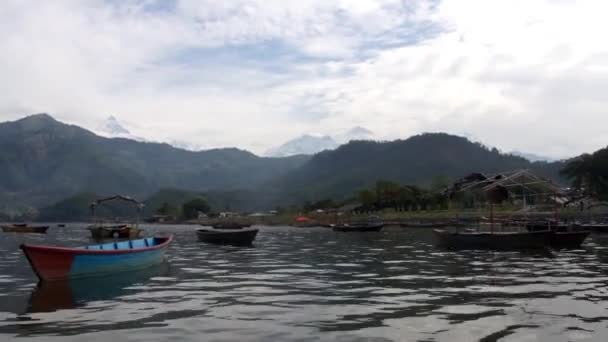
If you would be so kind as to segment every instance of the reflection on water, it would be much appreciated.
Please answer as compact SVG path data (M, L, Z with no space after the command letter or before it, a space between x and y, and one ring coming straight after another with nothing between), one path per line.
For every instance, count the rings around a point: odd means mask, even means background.
M27 312L29 313L52 312L64 309L72 309L78 306L85 306L87 302L106 300L110 300L125 294L134 286L143 284L154 276L163 275L168 273L168 263L164 263L160 266L132 272L128 272L97 278L86 278L60 281L40 282L31 295Z
M194 227L157 227L149 228L151 232L174 231L176 238L168 253L168 264L161 268L103 278L36 285L36 281L17 245L23 241L77 245L89 242L88 231L68 228L56 229L46 237L0 234L0 340L22 337L47 341L94 340L165 341L173 338L182 341L309 341L370 341L576 341L604 341L608 339L608 237L594 235L580 251L536 252L451 251L435 248L431 231L419 229L391 229L378 233L344 234L325 229L262 228L253 248L208 245L196 241Z

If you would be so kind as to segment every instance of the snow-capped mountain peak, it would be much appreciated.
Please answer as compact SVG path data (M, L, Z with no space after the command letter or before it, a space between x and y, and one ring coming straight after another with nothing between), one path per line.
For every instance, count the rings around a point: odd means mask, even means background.
M113 135L129 135L130 131L123 126L114 116L110 116L97 127L97 131L108 134Z
M133 135L130 130L125 127L115 116L110 116L100 123L95 130L95 133L102 136L110 138L123 138L135 140L140 141L146 141L146 139Z
M343 139L346 142L354 140L372 140L374 136L373 132L365 128L360 126L356 126L348 131L344 134Z
M276 148L269 150L266 155L274 157L283 157L302 154L309 155L314 154L326 150L331 150L337 148L338 146L337 142L330 136L322 136L307 134L305 134L289 141Z

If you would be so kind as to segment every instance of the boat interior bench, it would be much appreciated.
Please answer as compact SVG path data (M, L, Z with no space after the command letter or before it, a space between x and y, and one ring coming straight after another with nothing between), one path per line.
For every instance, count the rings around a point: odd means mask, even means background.
M132 249L136 249L150 247L155 245L155 240L152 236L148 238L135 240L121 241L95 245L84 246L83 249L94 250L113 250Z

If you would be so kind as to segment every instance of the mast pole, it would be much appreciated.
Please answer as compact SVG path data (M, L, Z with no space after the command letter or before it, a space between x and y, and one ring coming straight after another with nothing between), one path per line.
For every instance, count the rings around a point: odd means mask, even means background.
M491 228L491 232L494 233L494 205L492 201L490 204L490 218Z

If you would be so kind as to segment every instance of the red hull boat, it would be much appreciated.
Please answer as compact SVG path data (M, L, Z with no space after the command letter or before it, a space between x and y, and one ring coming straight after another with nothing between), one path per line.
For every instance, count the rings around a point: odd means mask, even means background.
M172 235L165 237L158 237L125 241L71 248L22 244L21 248L24 252L33 270L42 281L87 277L145 268L162 262L167 248L173 239Z

